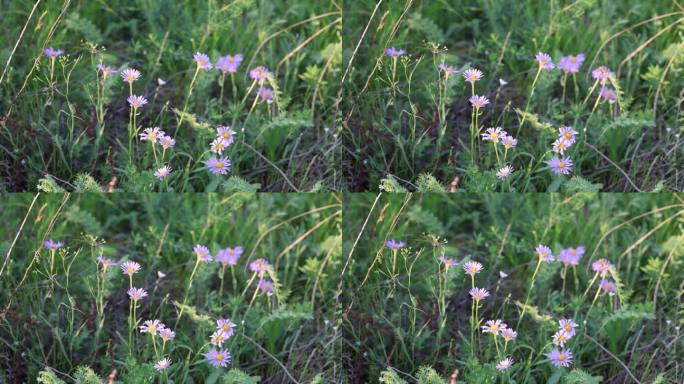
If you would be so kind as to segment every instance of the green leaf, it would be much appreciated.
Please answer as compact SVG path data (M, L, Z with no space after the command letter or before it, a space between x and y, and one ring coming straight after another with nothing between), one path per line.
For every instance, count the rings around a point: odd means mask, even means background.
M603 376L593 376L582 370L583 369L575 368L564 377L563 382L567 384L597 384L601 382Z
M224 375L223 380L223 384L258 384L262 378L259 376L251 376L239 369L233 368Z

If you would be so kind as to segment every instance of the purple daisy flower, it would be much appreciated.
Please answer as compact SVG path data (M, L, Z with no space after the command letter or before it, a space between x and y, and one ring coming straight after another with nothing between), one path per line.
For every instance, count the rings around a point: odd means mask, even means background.
M43 55L47 57L55 58L63 55L64 51L60 49L55 49L51 47L49 47L43 50Z
M496 336L497 335L503 330L507 328L507 324L503 323L502 320L490 320L485 323L485 325L481 327L483 333L490 333Z
M220 126L218 127L217 128L217 137L223 138L225 142L226 140L227 145L231 145L234 141L234 135L237 133L231 129L227 126Z
M517 146L518 141L514 137L506 135L501 138L500 141L504 147L504 148L509 149L510 149Z
M562 174L567 175L571 173L573 164L571 159L568 157L563 157L559 158L555 157L548 161L547 163L549 167L556 175Z
M161 372L169 368L172 363L170 362L172 361L167 358L164 358L156 363L154 366L154 367L157 371Z
M555 67L552 61L552 59L548 54L539 52L535 57L539 65L540 69L549 70L553 69Z
M600 283L600 289L605 293L609 294L610 296L614 296L615 294L615 284L612 280L608 279L602 279Z
M133 109L137 110L138 108L143 106L147 104L149 102L142 96L132 95L127 98L127 100L129 104Z
M563 319L559 320L559 325L561 329L562 330L570 337L574 336L576 334L576 330L575 330L578 325L571 319Z
M600 94L602 101L606 102L606 101L610 103L610 104L614 104L615 102L615 91L611 88L607 87L603 87L601 90Z
M56 250L62 248L64 245L64 243L60 241L55 241L51 239L48 239L43 242L43 247L44 247L51 250Z
M219 329L218 329L211 335L210 339L210 343L216 346L221 347L228 337L226 335L223 330Z
M605 66L599 66L599 67L593 70L592 73L592 78L598 80L601 85L605 85L609 79L613 74L609 68Z
M473 84L481 79L483 74L480 70L473 68L471 68L466 70L463 74L464 77L466 81L471 83L472 84Z
M235 55L227 55L220 58L215 67L224 73L236 73L243 59L243 54L237 54Z
M221 349L217 350L215 349L210 350L205 356L211 365L217 367L217 366L224 367L230 363L231 356L229 352L226 350Z
M268 103L268 104L272 103L274 99L274 95L272 90L267 87L263 87L258 90L258 95L261 101L264 102L264 101Z
M161 321L156 319L154 320L146 320L142 326L140 326L140 329L141 333L148 333L152 335L152 336L156 336L159 332L161 330L165 328L164 324L160 322Z
M162 340L166 342L171 340L175 338L175 332L168 328L164 327L164 328L159 330L159 335Z
M258 66L250 71L249 75L251 79L256 80L259 85L263 85L266 81L270 75L270 71L266 68L262 66Z
M229 145L226 140L221 137L217 137L210 145L210 151L219 154L220 156L223 152Z
M467 261L463 266L463 268L466 274L470 275L473 278L475 274L480 273L483 268L482 264L478 262L474 261Z
M240 256L243 252L243 246L237 246L232 248L230 247L222 249L218 252L217 257L217 261L225 265L236 265Z
M226 338L230 338L234 333L234 329L236 326L235 322L234 324L230 319L220 319L218 320L217 321L217 329L223 331L226 336Z
M564 349L560 350L554 349L547 355L553 364L557 367L564 366L562 367L567 367L571 364L573 355L570 350Z
M569 146L575 143L578 132L573 130L572 127L565 126L561 126L560 128L559 126L559 132L560 138L564 139L566 142L568 146Z
M579 72L579 69L583 63L585 59L585 54L579 54L575 56L571 55L563 57L559 62L559 67L562 71L566 73L570 73L574 74Z
M612 266L612 265L607 259L603 258L600 259L592 263L592 270L599 273L601 277L605 277L609 271Z
M500 333L502 337L505 341L511 341L517 338L518 333L515 331L509 328L504 328L506 329L502 329Z
M146 291L144 289L140 288L131 288L126 292L132 301L136 302L144 298L148 295Z
M259 258L250 263L250 270L256 273L257 273L260 278L263 277L266 272L272 267L270 263L264 259L263 258Z
M111 75L116 73L117 71L112 67L107 65L101 64L97 64L96 67L98 71L102 73L103 78L107 78L108 75Z
M196 63L199 69L208 70L212 69L213 67L209 57L206 54L198 52L197 53L193 55L193 59Z
M141 74L139 71L131 68L126 68L128 69L123 70L121 74L123 80L128 83L131 84L135 81L136 81L140 78Z
M171 173L172 169L170 166L166 165L154 171L154 176L158 178L159 180L163 180L165 178Z
M480 288L475 287L470 290L469 293L472 299L478 302L485 299L489 297L489 293L486 289Z
M385 55L390 57L397 58L405 55L406 53L407 52L403 49L397 49L393 47L392 47L385 49Z
M165 132L161 130L158 126L153 128L146 128L140 135L140 139L144 141L149 141L153 144L157 142L160 138L165 136Z
M499 169L496 173L496 177L502 180L504 180L511 176L514 171L513 167L508 165Z
M513 364L514 363L512 358L506 358L497 363L496 365L496 369L502 372L508 370Z
M565 343L571 338L568 335L565 331L561 329L554 334L552 338L552 343L561 347L564 347Z
M230 160L226 157L212 157L204 163L206 164L212 174L220 174L224 175L228 173L231 165Z
M270 297L272 295L274 290L273 283L268 280L260 280L258 284L258 288L261 292L266 294Z
M193 249L194 252L199 260L203 262L209 262L213 259L208 248L206 246L197 244Z
M444 263L446 269L450 268L449 267L458 265L458 264L457 260L446 257L443 255L438 258L440 262Z
M139 263L132 261L127 261L123 263L122 262L121 268L123 273L129 276L131 276L136 273L139 272L141 267Z
M385 246L386 247L393 250L398 250L404 248L406 245L406 243L402 241L397 241L393 239L389 239L391 240L386 241Z
M481 134L483 140L486 141L491 141L495 143L496 143L503 138L507 136L507 132L505 131L500 127L495 127L497 128L488 128L485 133Z
M563 138L558 138L557 140L553 142L552 147L552 151L559 154L564 155L566 150L571 145Z
M537 255L543 260L541 261L550 262L554 261L554 256L551 249L548 246L540 244L536 248Z
M106 271L108 268L113 266L117 264L117 262L113 260L102 256L98 256L96 259L98 263L100 263L102 266L104 271Z
M443 64L439 64L438 67L441 71L445 72L446 76L459 73L458 72L458 71L455 67L442 63Z
M560 252L559 259L561 262L567 266L574 266L578 265L579 261L585 252L586 249L583 245L578 247L574 248L573 247L564 249Z
M171 148L175 145L175 139L167 135L166 135L159 137L159 142L161 145L164 150Z
M489 99L484 96L481 96L475 95L471 97L470 96L469 101L473 107L477 110L481 108L483 108L490 103Z

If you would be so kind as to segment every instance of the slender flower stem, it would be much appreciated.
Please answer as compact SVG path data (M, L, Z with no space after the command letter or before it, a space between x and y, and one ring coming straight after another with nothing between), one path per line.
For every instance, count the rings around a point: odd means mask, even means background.
M184 119L189 101L190 96L191 97L195 81L200 70L200 66L198 64L195 71L189 87L189 90L184 103L183 111L182 111L180 119L175 132L174 133L174 139L180 129Z
M220 281L220 287L219 294L219 298L222 298L223 295L224 281L225 274L226 264L223 264L221 268L220 277L219 275Z
M223 103L224 87L226 73L224 71L221 76L220 87L220 92L219 103Z
M177 319L174 328L177 328L179 322L181 318L185 308L188 296L190 290L192 285L193 279L197 270L198 266L200 262L200 258L198 256L197 258L191 274L190 277L188 287L186 290L181 308Z
M520 317L517 322L516 329L518 329L523 318L526 312L526 310L531 292L533 289L536 277L538 273L542 262L542 258L540 257L537 264L534 272L532 278L531 282L530 287L526 295L525 304L524 302L523 310Z
M568 76L566 72L563 77L562 88L563 89L562 94L562 99L563 105L565 102L566 88L567 76Z
M540 65L533 81L531 91L528 99L526 105L522 120L519 127L517 132L516 133L516 138L517 138L525 122L528 112L530 103L533 96L537 81L542 70L543 69Z

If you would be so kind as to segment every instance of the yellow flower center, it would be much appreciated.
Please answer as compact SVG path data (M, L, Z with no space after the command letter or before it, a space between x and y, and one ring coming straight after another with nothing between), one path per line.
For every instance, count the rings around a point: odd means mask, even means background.
M231 134L228 132L224 132L223 137L226 138L226 139L231 137Z
M577 57L573 56L571 56L570 59L572 62L576 62L577 61Z
M492 132L490 136L494 139L497 139L498 138L498 134L496 132Z
M473 82L477 79L476 78L475 74L470 74L469 79L472 83Z
M565 355L561 353L560 355L559 353L558 360L565 360Z
M541 60L540 61L540 65L545 66L548 62L547 60L543 59Z
M134 273L134 268L130 266L128 267L127 268L127 273L130 274Z
M201 59L199 60L198 61L198 65L200 66L204 66L205 64L205 60Z
M565 326L565 330L568 332L569 332L573 329L572 328L569 324Z
M223 360L223 355L221 354L217 354L216 356L216 360L218 361Z
M223 166L222 162L217 162L216 164L216 168L222 168Z
M563 162L559 162L558 164L558 168L565 168L565 163Z
M134 76L132 74L128 74L127 77L127 81L130 82L134 81Z
M235 58L233 57L229 57L228 60L230 62L234 62L235 60Z
M566 132L565 135L566 139L570 139L572 138L572 134L570 132Z
M155 324L151 324L148 328L150 332L152 332L156 329L156 325Z
M495 324L491 326L491 329L494 331L498 330L498 325Z

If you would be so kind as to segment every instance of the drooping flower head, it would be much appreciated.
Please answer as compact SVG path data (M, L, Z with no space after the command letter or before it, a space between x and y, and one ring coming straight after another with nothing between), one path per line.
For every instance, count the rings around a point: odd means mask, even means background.
M132 95L127 98L127 100L129 104L132 108L136 110L141 107L147 104L148 102L146 98L142 96Z
M602 278L606 276L612 266L612 264L607 259L603 258L600 259L592 263L592 270L598 273L599 273Z
M561 126L560 128L559 126L559 132L560 138L564 139L569 147L571 145L576 142L576 135L579 133L572 129L572 127L565 126Z
M217 127L217 137L223 138L226 143L226 145L231 145L234 141L234 135L237 133L231 129L227 126L221 126Z
M229 352L226 350L221 349L217 350L215 349L210 350L205 356L210 364L215 367L217 366L224 367L230 363L231 356Z
M274 289L273 284L271 281L267 280L263 279L265 280L260 280L258 284L258 288L261 292L266 294L269 296L273 295Z
M513 359L511 358L506 358L497 363L496 365L496 369L502 372L508 370L513 364Z
M611 88L607 87L603 87L600 94L602 101L606 102L606 101L610 103L610 104L614 104L615 102L615 91Z
M446 257L443 255L442 255L437 259L445 265L445 269L447 269L452 266L454 266L458 264L457 260Z
M600 289L605 293L609 294L610 296L614 296L615 294L615 284L612 280L608 279L602 279L600 283Z
M576 56L571 55L563 57L559 62L559 67L563 72L573 74L578 73L580 68L583 63L585 59L585 55L580 53Z
M161 339L165 341L169 341L175 338L175 332L170 329L166 327L163 328L159 330L159 335Z
M129 276L131 276L139 271L141 267L139 263L132 261L127 261L123 263L122 262L121 268L123 273Z
M221 263L225 265L236 265L240 256L243 252L243 246L237 246L235 247L228 247L220 250L217 255L217 260Z
M480 70L474 68L470 68L465 71L464 71L463 75L466 81L471 83L472 84L473 84L481 79L483 74Z
M471 97L470 96L469 102L471 103L472 107L478 110L481 108L483 108L490 103L489 98L488 100L485 96L481 96L475 95Z
M575 330L578 325L571 319L560 319L559 322L560 329L562 330L570 337L574 336L576 334L576 330Z
M544 70L550 70L554 68L555 67L552 61L552 59L548 54L539 52L536 56L535 56L540 68Z
M563 349L559 350L554 348L548 355L551 362L557 367L562 366L567 367L571 364L573 355L572 355L571 351L567 349Z
M254 80L256 80L259 85L263 85L266 81L270 75L270 74L269 70L265 67L261 66L258 66L250 71L249 76Z
M175 144L175 138L174 140L171 136L166 135L159 137L159 142L164 150L172 148Z
M390 57L397 58L405 55L406 54L406 50L402 49L397 49L394 47L390 47L385 50L385 55Z
M570 146L568 142L563 138L558 138L553 144L552 151L564 155L566 150Z
M566 332L562 329L554 333L552 343L561 347L564 347L565 344L570 338Z
M115 74L117 71L112 67L107 65L101 64L97 64L96 67L100 73L102 73L103 78L105 79L110 75Z
M497 335L503 330L507 328L507 324L503 323L502 320L490 320L485 323L485 325L481 327L483 333L490 333L496 336Z
M476 274L480 272L483 268L482 264L478 262L474 261L470 260L472 261L467 261L463 266L463 268L466 274L470 275L472 278Z
M226 339L231 337L234 333L234 329L236 326L235 322L234 324L230 319L220 319L218 320L217 321L217 329L223 331L226 336Z
M216 65L217 69L218 69L224 73L236 73L243 59L243 54L237 54L235 55L228 55L221 57L218 61Z
M123 80L128 83L131 84L135 81L136 81L140 78L141 74L138 70L130 68L126 68L128 69L123 70L121 74Z
M502 138L507 136L507 132L505 131L500 127L495 127L497 128L488 128L485 133L481 134L483 140L486 141L491 141L495 143L496 143L502 139Z
M470 290L469 293L472 299L478 302L485 299L489 297L489 293L486 289L480 288L475 287Z
M510 149L517 146L518 140L513 137L506 134L506 135L501 138L500 141L504 147L504 148L509 149Z
M129 298L135 302L136 302L142 299L148 295L146 291L142 288L130 288L127 292Z
M157 371L161 372L168 368L169 368L172 363L170 362L172 361L167 358L165 358L163 359L158 361L154 366L154 367Z
M592 78L598 80L601 85L605 85L609 79L613 74L609 68L605 66L599 66L599 67L593 70L592 73Z
M206 54L198 52L193 55L193 59L196 63L198 68L204 70L209 70L213 67L209 57Z
M572 168L573 164L571 159L568 157L563 157L559 158L555 157L548 161L547 163L550 169L557 175L561 174L566 175L570 174L572 172Z
M540 244L536 248L537 255L543 260L541 261L550 262L554 261L554 256L551 249L548 246Z
M148 128L144 129L143 133L140 134L140 139L144 141L149 141L153 144L159 141L161 136L162 137L166 136L164 131L160 130L160 128L158 127L154 127L152 128Z
M230 160L226 157L212 157L205 162L206 165L212 174L220 174L224 175L228 173L231 165Z
M576 266L581 258L585 252L586 248L583 246L576 247L572 247L568 248L562 250L559 256L559 261L568 266Z
M102 264L103 271L105 271L106 272L108 268L113 266L117 264L117 262L111 259L102 256L98 256L96 259L98 263Z
M197 244L193 249L194 252L198 259L203 262L209 262L213 259L208 248L206 246Z
M154 176L158 178L159 180L163 180L164 179L171 173L172 169L169 165L164 165L158 169L154 172Z
M450 75L458 73L458 70L454 67L443 63L438 65L438 68L445 73L445 76L450 76Z
M55 49L51 47L50 47L43 49L43 55L47 57L55 58L60 56L64 54L64 51L60 49Z
M267 271L272 267L270 263L264 259L260 258L255 260L250 263L250 270L253 272L257 273L260 278L264 276Z
M62 248L64 245L64 243L60 241L55 241L51 239L48 239L43 242L43 247L44 247L51 250L56 250Z
M518 333L512 329L510 328L504 328L506 329L502 329L500 333L502 337L505 341L511 341L517 338Z
M514 171L514 167L508 165L499 169L496 173L496 177L502 180L504 180L511 176Z
M222 329L218 329L211 335L210 339L210 343L216 346L221 347L223 344L228 338Z
M219 154L220 156L223 152L229 145L227 141L221 137L217 137L210 145L210 151Z
M260 101L269 103L269 104L273 102L274 98L274 94L272 90L270 88L266 87L261 87L258 91L258 95L260 99Z
M165 328L164 324L160 322L161 321L156 319L154 320L147 320L143 323L145 324L139 327L142 333L148 333L152 335L152 336L156 336L161 330Z
M406 245L406 243L402 241L397 241L393 239L391 239L386 241L385 246L386 247L393 250L398 250L405 247Z

